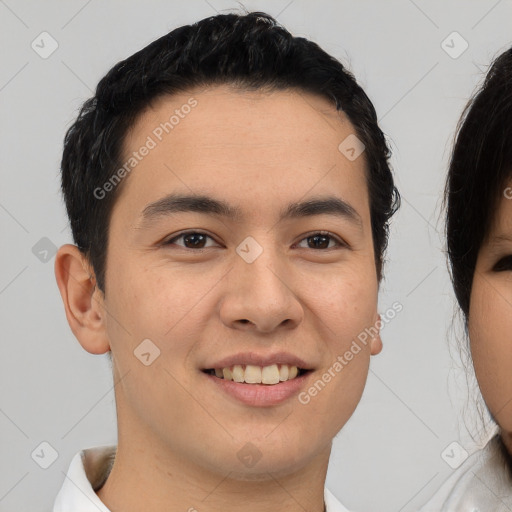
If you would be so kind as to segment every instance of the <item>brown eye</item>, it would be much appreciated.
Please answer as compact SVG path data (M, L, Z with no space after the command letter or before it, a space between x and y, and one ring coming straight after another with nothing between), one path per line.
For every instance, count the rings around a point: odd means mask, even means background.
M347 246L332 235L328 233L314 233L304 238L303 238L299 244L306 240L307 246L306 248L317 250L334 248L332 247L337 246ZM330 244L334 241L334 245Z
M502 258L494 265L492 270L495 272L499 272L508 271L512 270L512 255L508 255Z
M208 239L214 240L210 236L200 232L193 232L189 232L183 233L165 242L165 245L177 245L184 248L189 249L203 249L209 247L205 245ZM183 240L183 245L175 243L179 240Z

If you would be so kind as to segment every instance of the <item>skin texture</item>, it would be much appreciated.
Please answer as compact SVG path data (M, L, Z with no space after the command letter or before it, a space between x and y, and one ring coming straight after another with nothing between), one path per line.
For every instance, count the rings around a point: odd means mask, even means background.
M209 363L239 352L272 353L283 350L299 356L315 369L308 379L309 387L349 349L354 338L377 322L377 281L363 156L350 162L337 147L354 129L350 122L325 100L303 92L241 92L224 85L159 99L137 121L124 143L127 155L141 147L154 129L193 96L198 105L137 165L125 182L112 214L109 237L105 297L94 285L93 272L74 245L62 246L57 255L56 274L70 326L85 350L96 355L112 350L118 422L118 453L110 476L98 495L112 511L184 511L194 507L202 512L239 510L242 502L245 511L323 511L323 491L332 439L349 419L361 397L367 377L370 357L383 347L379 335L362 347L360 352L305 406L295 396L274 407L250 407L223 393L200 371ZM146 206L172 192L206 194L239 207L243 215L238 221L194 212L175 213L144 224L141 214ZM290 202L333 195L349 203L357 213L359 222L326 214L279 221L279 213ZM161 244L191 228L209 234L204 251L186 247L183 237L170 245ZM261 255L250 265L236 253L236 248L249 235L264 249ZM148 337L161 350L160 356L149 366L143 365L133 352ZM246 467L236 455L248 442L256 447L262 457L253 467ZM323 229L332 233L328 248L319 248L308 238Z
M490 231L479 252L473 280L468 323L471 351L477 378L483 397L491 414L500 427L503 440L509 452L512 453L512 381L510 377L512 370L512 351L510 343L512 328L512 243L512 201L503 196L500 201ZM512 181L505 186L512 186Z

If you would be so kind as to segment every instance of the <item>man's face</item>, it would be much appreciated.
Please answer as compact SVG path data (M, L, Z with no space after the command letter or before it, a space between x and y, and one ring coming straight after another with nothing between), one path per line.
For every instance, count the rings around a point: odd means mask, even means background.
M353 345L359 334L377 322L377 280L363 155L351 161L337 147L355 131L351 123L324 99L292 91L268 93L235 91L224 86L159 99L136 123L124 142L126 160L151 139L156 143L129 174L111 215L106 272L106 330L113 357L116 386L120 443L148 441L154 449L224 474L230 471L239 478L296 470L317 457L328 456L331 440L351 416L361 396L367 376L370 354L381 350L380 338ZM214 203L203 202L189 211L190 202L160 201L170 196L205 196L229 206L238 216L205 210ZM233 372L237 380L273 382L295 372L292 366L309 370L293 379L272 384L236 382L218 377ZM286 214L290 204L332 199L323 210L311 204ZM178 109L180 116L168 133L160 128Z

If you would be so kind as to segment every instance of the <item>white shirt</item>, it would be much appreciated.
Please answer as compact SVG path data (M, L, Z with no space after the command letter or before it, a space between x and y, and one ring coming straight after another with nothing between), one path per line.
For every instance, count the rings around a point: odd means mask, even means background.
M474 453L455 471L430 500L421 508L419 512L509 512L512 508L512 481L510 477L498 444L498 437L493 437L484 448Z
M104 446L87 449L77 453L72 459L64 482L55 500L53 512L111 512L99 498L95 491L100 489L105 482L112 467L116 451L116 445ZM326 487L323 492L327 512L349 512L335 497Z

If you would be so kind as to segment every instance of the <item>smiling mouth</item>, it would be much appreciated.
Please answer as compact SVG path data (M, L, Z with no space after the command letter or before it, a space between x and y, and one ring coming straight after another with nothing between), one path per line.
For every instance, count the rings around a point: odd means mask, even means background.
M201 370L204 372L220 379L232 381L239 383L254 384L260 384L273 385L295 379L311 371L299 368L295 366L283 364L275 364L263 367L254 365L235 365L230 367Z

